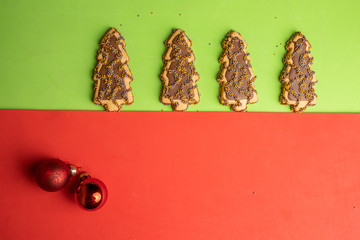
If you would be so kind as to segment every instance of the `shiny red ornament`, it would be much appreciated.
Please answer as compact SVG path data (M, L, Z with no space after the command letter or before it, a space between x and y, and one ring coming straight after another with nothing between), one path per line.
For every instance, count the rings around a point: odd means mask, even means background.
M36 168L35 179L37 183L40 187L46 191L52 192L57 191L65 187L69 181L71 174L71 169L69 165L63 161L58 159L50 159L41 162Z
M105 184L100 180L92 177L86 173L82 173L80 176L80 182L76 190L75 195L75 199L78 204L82 209L91 211L96 210L97 210L102 207L105 203L106 202L108 193Z

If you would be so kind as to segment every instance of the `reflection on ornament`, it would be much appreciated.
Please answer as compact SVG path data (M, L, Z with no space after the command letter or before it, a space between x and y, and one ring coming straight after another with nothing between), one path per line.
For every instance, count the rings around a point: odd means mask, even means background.
M75 195L75 199L79 206L84 209L87 210L96 210L102 207L105 203L107 199L107 189L104 183L98 179L92 177L86 173L82 173L80 176L80 182L76 190Z

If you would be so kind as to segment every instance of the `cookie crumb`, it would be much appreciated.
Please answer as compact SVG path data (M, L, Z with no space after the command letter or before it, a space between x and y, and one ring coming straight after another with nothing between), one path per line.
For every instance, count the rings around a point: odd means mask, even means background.
M154 13L155 12L151 12L152 16Z
M179 12L179 16L182 16L181 12L180 14Z

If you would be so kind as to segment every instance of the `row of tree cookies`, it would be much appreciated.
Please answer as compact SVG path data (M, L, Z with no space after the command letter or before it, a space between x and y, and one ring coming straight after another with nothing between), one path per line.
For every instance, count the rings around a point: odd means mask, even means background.
M128 105L132 104L134 100L130 84L133 78L128 65L129 58L127 54L125 41L121 34L112 27L101 40L97 58L98 63L94 71L93 79L95 83L94 92L94 102L105 107L107 111L119 111L124 104ZM163 57L164 65L161 75L163 86L161 97L162 104L171 105L174 111L186 111L189 105L198 103L200 99L197 83L199 76L194 65L195 58L191 48L192 42L181 29L174 29L165 43L166 51ZM255 76L250 63L250 56L246 49L248 45L239 33L231 30L225 37L222 43L223 50L219 60L221 68L217 79L220 85L220 92L219 97L220 103L226 106L230 106L233 111L246 111L248 104L257 103L257 93L254 86ZM301 32L295 32L285 46L287 51L283 60L284 66L280 78L282 89L280 100L282 104L289 105L294 112L302 112L309 106L316 105L317 97L314 86L317 81L315 73L312 69L313 59L310 54L311 45Z

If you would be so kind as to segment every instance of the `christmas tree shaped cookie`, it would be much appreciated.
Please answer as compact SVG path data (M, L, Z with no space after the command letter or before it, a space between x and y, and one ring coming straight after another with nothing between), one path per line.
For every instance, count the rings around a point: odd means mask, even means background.
M174 111L186 111L189 105L198 103L200 99L199 94L198 87L196 83L199 79L199 75L196 71L194 65L195 57L191 48L193 42L186 36L185 32L179 29L174 29L169 38L165 43L166 48L166 52L163 57L164 65L161 75L161 79L163 83L163 88L161 98L162 104L171 105Z
M217 79L220 84L220 92L219 97L220 103L226 106L231 106L231 110L241 112L245 111L247 108L247 104L257 103L257 93L254 86L254 82L256 78L253 72L250 62L250 56L246 49L247 48L247 44L239 33L235 31L230 31L225 37L222 43L223 52L220 57L219 61L221 64L221 68Z
M99 45L100 49L98 52L97 59L98 63L94 71L93 80L95 81L94 92L94 103L104 106L107 111L120 111L124 104L128 105L132 104L134 100L130 83L134 79L128 65L129 59L125 49L126 47L124 38L121 35L115 28L111 28L102 39Z
M282 90L280 98L280 102L286 105L290 105L292 111L297 112L302 112L309 106L315 105L317 101L317 96L315 92L314 86L317 81L315 74L312 68L313 60L310 54L311 46L309 42L301 32L295 32L286 45L286 54L283 60L284 66L280 78L282 85Z

